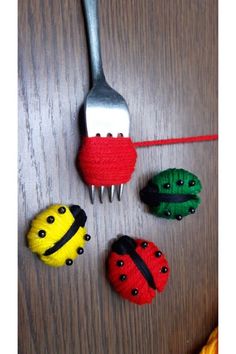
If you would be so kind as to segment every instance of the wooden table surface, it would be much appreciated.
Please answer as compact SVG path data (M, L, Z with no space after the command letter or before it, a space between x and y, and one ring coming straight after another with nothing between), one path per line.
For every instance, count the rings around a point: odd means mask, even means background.
M139 149L136 170L131 182L126 186L122 202L109 203L107 196L103 205L97 201L91 206L86 188L76 170L75 161L79 144L78 112L89 88L89 73L87 48L81 4L79 0L19 0L19 354L197 354L210 333L217 324L217 142L155 147ZM126 98L131 114L131 135L134 141L217 133L217 0L100 0L101 39L104 68L108 82ZM111 241L121 232L133 236L142 236L155 242L167 256L171 269L171 276L165 292L157 295L152 304L140 307L123 300L112 290L105 277L105 261ZM25 235L33 216L52 203L79 204L85 209L88 216L87 226L92 238L86 247L84 255L78 258L73 266L56 269L45 266L26 246ZM180 222L161 219L149 214L146 207L139 200L138 193L152 174L171 167L177 167L189 170L199 176L203 184L202 203L195 215L186 218Z

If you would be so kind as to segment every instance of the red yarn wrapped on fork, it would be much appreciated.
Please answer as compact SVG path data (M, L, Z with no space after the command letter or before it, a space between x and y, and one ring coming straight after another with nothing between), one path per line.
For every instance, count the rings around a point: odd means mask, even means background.
M119 185L127 183L131 178L131 176L134 171L137 154L132 141L130 138L119 138L108 137L110 138L97 137L91 138L85 137L82 144L79 155L79 164L83 178L86 184L98 187L102 185L106 187L113 185Z
M97 0L83 0L84 9L88 35L88 40L90 56L92 83L92 88L87 96L84 107L86 124L87 136L84 140L79 155L79 165L85 181L89 186L91 200L93 204L95 193L95 187L99 187L100 200L102 203L103 199L104 186L109 188L109 198L112 203L115 187L116 185L118 189L118 199L121 199L122 192L124 183L128 182L134 169L136 158L136 153L129 137L129 129L130 123L128 106L124 98L107 84L102 66L99 32L98 7Z

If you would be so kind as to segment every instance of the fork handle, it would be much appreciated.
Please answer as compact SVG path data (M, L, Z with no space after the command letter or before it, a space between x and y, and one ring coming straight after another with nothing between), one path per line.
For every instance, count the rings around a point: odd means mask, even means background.
M98 0L82 0L85 15L87 30L88 37L88 41L90 56L91 72L92 76L93 86L98 81L105 79L102 65L101 50L100 43L99 28L98 5Z

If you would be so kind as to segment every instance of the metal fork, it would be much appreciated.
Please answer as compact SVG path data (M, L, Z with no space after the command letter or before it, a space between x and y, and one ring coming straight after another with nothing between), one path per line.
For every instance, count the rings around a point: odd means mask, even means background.
M85 112L87 136L91 137L98 136L104 137L109 136L116 137L120 136L129 137L129 132L130 120L128 107L126 101L120 94L110 87L106 81L105 76L103 71L100 44L99 29L98 6L98 0L82 0L84 6L84 10L87 28L92 80L92 88L88 94L84 104ZM118 190L118 198L120 201L123 191L123 184L109 187L108 188L109 199L112 203L114 194L115 186ZM95 191L95 185L89 186L91 202L94 203ZM99 186L99 195L101 204L103 202L104 186Z

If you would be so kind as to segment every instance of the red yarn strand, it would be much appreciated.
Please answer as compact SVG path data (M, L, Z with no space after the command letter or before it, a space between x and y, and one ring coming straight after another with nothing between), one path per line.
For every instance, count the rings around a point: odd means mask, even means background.
M135 142L133 143L135 147L136 148L153 146L160 145L180 144L183 143L192 143L196 142L211 141L218 140L218 134L213 134L215 135L210 135L196 136L188 137L174 138L155 140L145 141Z
M78 164L84 180L88 185L101 186L107 186L124 184L128 182L131 178L132 173L134 172L137 155L136 148L161 145L188 143L217 140L219 135L215 134L216 135L211 135L187 137L156 140L136 142L132 142L131 138L119 137L116 138L112 137L85 137L80 148L78 159Z

